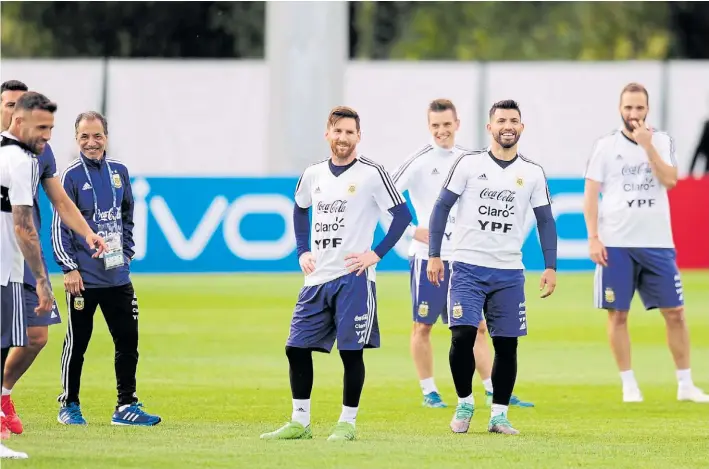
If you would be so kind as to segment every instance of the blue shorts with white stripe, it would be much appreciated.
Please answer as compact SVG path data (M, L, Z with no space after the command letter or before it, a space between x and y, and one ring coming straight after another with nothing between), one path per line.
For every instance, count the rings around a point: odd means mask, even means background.
M24 294L23 283L19 282L10 282L5 286L1 286L0 297L0 317L1 339L1 348L18 347L23 347L28 345L27 326L27 319L24 304Z
M378 348L380 345L375 282L368 279L366 274L358 275L351 273L317 286L305 286L300 293L293 314L287 345L292 347L307 348L328 353L332 350L335 339L339 350L360 350L364 348Z

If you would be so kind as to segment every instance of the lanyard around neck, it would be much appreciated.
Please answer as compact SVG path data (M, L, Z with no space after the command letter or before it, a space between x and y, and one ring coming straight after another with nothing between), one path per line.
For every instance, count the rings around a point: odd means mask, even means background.
M80 156L80 159L91 188L93 196L94 210L93 220L96 221L96 218L99 213L97 196L94 184L91 178L89 173L88 168L84 160L83 156ZM108 181L111 188L112 194L112 212L117 209L117 200L115 188L112 181L112 173L110 165L108 161L105 161L109 177Z

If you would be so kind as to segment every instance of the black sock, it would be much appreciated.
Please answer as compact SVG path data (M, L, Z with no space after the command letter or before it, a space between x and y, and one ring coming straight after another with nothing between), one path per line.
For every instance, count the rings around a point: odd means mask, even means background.
M492 337L495 354L491 377L493 386L493 404L508 405L514 388L517 372L517 353L518 337Z
M344 369L343 388L343 405L349 407L358 407L365 380L365 366L363 358L363 350L341 350L340 354L343 364Z
M292 394L292 399L305 400L310 399L314 377L313 370L312 351L309 349L286 346L286 355L289 361L289 375Z
M1 363L2 367L0 370L0 385L2 385L4 378L4 369L5 365L9 352L10 348L9 347L7 348L2 348L1 351Z
M472 383L475 366L475 361L473 349L477 333L477 328L472 326L455 326L450 329L452 334L449 355L450 368L457 394L459 398L469 397L472 393Z

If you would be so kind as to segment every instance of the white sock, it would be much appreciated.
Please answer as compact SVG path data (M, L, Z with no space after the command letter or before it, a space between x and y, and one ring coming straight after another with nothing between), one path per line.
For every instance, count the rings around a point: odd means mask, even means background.
M8 389L4 387L2 387L2 396L9 395L11 395L12 389Z
M638 386L637 382L635 378L632 370L628 370L626 371L620 372L620 376L622 381L623 388L637 388Z
M458 404L462 404L465 403L469 404L474 405L474 397L472 393L471 395L466 397L460 398L459 396L458 400Z
M491 417L494 417L499 415L504 414L506 415L508 410L508 406L504 405L496 404L492 404L491 409Z
M485 391L491 393L493 392L492 379L490 378L487 379L482 381Z
M310 399L298 400L300 399L292 399L293 407L292 420L301 424L306 427L310 424Z
M435 384L433 376L432 377L421 380L420 379L420 384L423 394L425 395L429 394L433 392L438 392L437 388Z
M348 407L343 405L341 415L338 422L345 422L350 423L354 425L355 423L358 411L358 407Z
M676 370L676 374L679 386L685 387L690 387L694 386L691 374L691 369L685 369L683 370Z

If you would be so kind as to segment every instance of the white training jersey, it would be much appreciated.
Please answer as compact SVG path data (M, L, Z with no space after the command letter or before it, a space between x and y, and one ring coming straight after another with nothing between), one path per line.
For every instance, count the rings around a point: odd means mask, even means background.
M585 178L601 182L601 200L599 204L598 228L600 241L607 246L618 247L674 248L674 244L671 226L669 199L666 188L655 178L650 165L648 155L639 145L624 135L621 130L617 130L597 140L586 168ZM664 162L676 167L674 142L668 133L653 131L652 143Z
M464 153L472 151L456 145L450 149L445 149L433 144L428 144L410 157L393 172L393 180L398 190L402 193L408 191L410 200L416 214L418 227L428 228L431 215L434 205L440 193L444 181L456 159ZM450 260L453 250L453 244L451 239L455 223L458 204L456 203L452 208L447 221L441 248L441 259ZM409 255L428 260L428 245L412 238L409 250ZM413 230L409 230L409 235L413 237Z
M0 201L1 205L0 218L0 282L3 286L7 286L9 282L23 282L24 274L24 257L16 240L12 210L12 206L33 206L33 202L38 180L38 174L37 159L28 151L6 139L7 144L0 147L0 184L1 192ZM12 140L16 139L10 136Z
M349 274L344 257L352 253L362 253L371 250L375 231L381 213L405 202L403 196L398 192L390 176L382 166L358 154L354 164L337 177L333 174L329 165L329 159L310 166L305 170L297 184L294 201L302 208L312 207L310 243L315 262L315 272L305 276L305 286L319 285ZM368 279L375 280L375 265L368 269Z
M526 235L525 222L530 208L537 208L551 203L545 174L541 166L519 155L505 169L487 149L481 152L464 153L455 161L443 187L459 195L453 242L454 248L452 260L474 265L499 269L523 269L522 248Z

